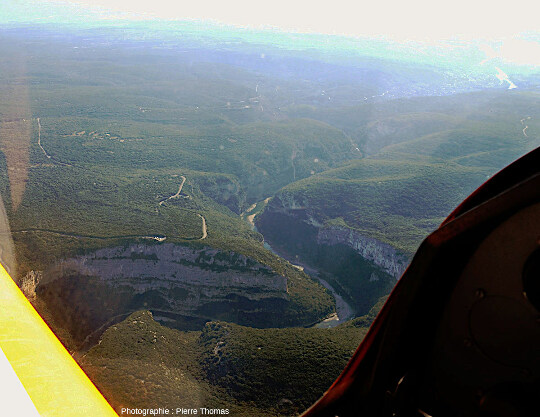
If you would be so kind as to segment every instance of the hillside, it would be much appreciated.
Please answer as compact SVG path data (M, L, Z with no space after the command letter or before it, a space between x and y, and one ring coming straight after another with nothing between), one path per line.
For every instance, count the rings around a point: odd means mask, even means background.
M344 326L333 329L304 329L300 328L259 330L223 322L209 322L201 332L182 332L159 325L146 310L134 314L106 331L99 344L79 359L82 366L115 408L123 406L150 408L158 407L213 408L227 408L234 416L292 416L305 409L323 393L340 373L366 331L371 319L367 317L362 326Z
M413 59L387 42L247 31L189 22L79 24L0 25L0 195L6 208L18 266L15 281L114 406L228 408L234 416L293 416L318 399L344 367L421 241L472 191L496 171L540 143L540 98L535 71L510 73L520 88L509 90L493 73L495 63L454 65L452 56Z
M385 147L375 155L358 161L353 161L342 166L291 184L281 190L276 197L285 204L295 204L299 207L305 207L311 216L320 223L343 225L358 230L392 245L408 254L412 254L422 239L460 202L492 174L540 143L537 134L525 137L520 130L500 122L484 122L429 134L403 142Z
M257 220L258 229L269 243L281 253L288 253L329 274L326 278L354 306L359 314L365 314L375 300L389 290L400 276L421 241L464 199L494 173L512 161L540 144L538 122L530 122L540 118L538 112L540 96L529 93L513 94L504 105L509 114L504 114L501 98L489 92L488 96L496 102L492 115L482 107L471 107L468 94L461 97L469 113L465 119L463 108L453 117L434 117L434 111L452 106L460 98L452 95L446 104L441 98L423 99L425 103L433 102L429 112L423 120L416 113L410 117L402 114L392 118L393 136L386 132L380 134L383 146L378 152L363 159L347 162L338 167L290 184L277 193ZM402 142L384 146L387 135ZM387 124L389 119L380 119L365 128ZM437 124L437 120L450 120L451 124ZM414 109L420 99L414 99L410 105ZM411 130L424 134L415 138ZM520 120L516 113L517 109L523 112ZM460 113L462 118L461 123L455 123ZM513 112L512 123L507 120Z

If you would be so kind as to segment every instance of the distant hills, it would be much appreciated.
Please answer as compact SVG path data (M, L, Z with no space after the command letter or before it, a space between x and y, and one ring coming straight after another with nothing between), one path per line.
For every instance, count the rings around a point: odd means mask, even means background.
M240 415L292 415L302 410L323 393L345 364L421 241L469 194L503 166L540 144L540 79L535 68L512 68L508 75L519 88L508 90L483 59L476 45L452 50L429 48L418 54L413 46L360 39L250 31L195 22L99 22L62 24L58 18L21 25L18 9L0 23L0 192L8 213L19 266L18 278L43 316L115 406L161 406L182 399L186 405L229 406ZM325 319L335 320L336 299L340 297L350 306L354 319L331 329L310 328ZM255 213L254 226L244 220Z

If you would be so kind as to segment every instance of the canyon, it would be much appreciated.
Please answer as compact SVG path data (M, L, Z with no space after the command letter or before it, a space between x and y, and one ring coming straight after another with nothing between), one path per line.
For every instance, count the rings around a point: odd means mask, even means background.
M94 252L58 261L41 273L33 271L29 274L29 280L34 282L37 275L41 278L34 292L46 302L55 319L70 331L77 342L87 346L95 343L106 328L140 309L147 309L153 312L156 319L170 327L186 330L199 328L208 320L223 320L256 327L283 325L283 312L288 303L287 278L274 272L269 268L246 256L232 252L208 248L194 248L169 243L137 244L101 249Z

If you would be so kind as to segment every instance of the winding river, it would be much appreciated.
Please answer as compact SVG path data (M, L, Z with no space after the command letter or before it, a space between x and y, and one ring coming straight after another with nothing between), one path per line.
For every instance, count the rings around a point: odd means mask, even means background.
M332 328L351 319L354 314L352 307L340 296L330 283L320 277L319 271L307 264L296 260L291 260L287 254L273 249L265 240L264 247L272 252L276 255L288 261L294 267L302 271L319 281L320 284L330 291L334 298L336 303L336 312L313 326L319 328ZM251 226L254 231L258 231L254 222L256 216L261 213L268 202L270 198L266 199L253 205L241 215Z

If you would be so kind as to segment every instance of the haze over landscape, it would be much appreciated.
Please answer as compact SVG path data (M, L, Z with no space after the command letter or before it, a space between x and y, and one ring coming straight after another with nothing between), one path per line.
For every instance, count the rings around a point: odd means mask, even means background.
M15 281L117 411L124 407L203 407L229 410L233 416L291 416L313 404L339 375L420 244L462 200L496 172L540 144L540 36L525 3L513 5L524 13L509 23L506 10L488 6L489 24L481 25L473 9L453 28L457 8L448 11L448 19L429 20L439 12L419 1L406 12L381 17L384 3L361 15L345 13L350 4L313 7L309 18L305 1L284 16L285 1L259 9L241 0L233 11L230 5L170 7L164 2L110 2L9 0L0 4L0 193L7 213L16 255Z

